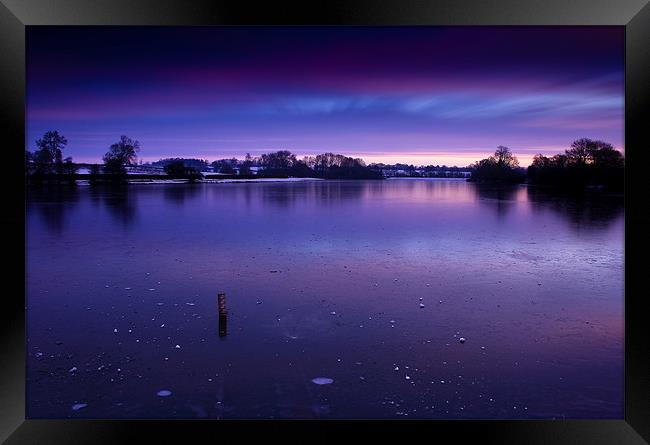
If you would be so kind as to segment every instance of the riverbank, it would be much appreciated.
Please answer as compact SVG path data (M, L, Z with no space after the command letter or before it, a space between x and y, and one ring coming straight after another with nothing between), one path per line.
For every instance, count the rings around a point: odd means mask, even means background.
M206 179L196 180L191 183L250 183L273 182L297 182L320 181L325 181L321 178L249 178L245 179ZM127 179L123 184L186 184L190 183L190 179ZM92 183L88 180L77 180L76 185L89 185Z

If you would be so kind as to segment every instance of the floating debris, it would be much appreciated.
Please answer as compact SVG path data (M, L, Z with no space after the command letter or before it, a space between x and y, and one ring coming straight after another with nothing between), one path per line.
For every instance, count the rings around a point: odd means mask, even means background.
M268 272L273 273L278 273L278 270L271 270Z
M334 380L330 378L322 377L318 377L311 380L314 384L321 385L323 385L332 384Z
M189 306L195 306L195 303L193 303L187 302L186 305Z
M486 350L486 347L485 346L481 346L481 350Z
M43 353L42 352L38 352L34 355L38 358L39 358L43 356Z
M410 376L406 375L405 378L406 380L410 380L412 378Z
M167 397L171 395L172 393L171 391L167 390L161 390L157 392L157 395L161 397Z
M394 371L399 371L399 367L397 365L394 369Z
M125 290L129 291L133 289L130 287L125 287L124 290Z
M149 291L155 291L155 288L148 288L150 289L146 289Z
M77 367L73 367L71 368L70 368L68 372L70 373L74 373L78 370Z
M331 311L330 314L331 315L336 315L336 312L335 311Z
M73 405L72 408L73 411L77 411L84 408L88 406L86 403L78 403Z
M261 300L257 300L256 303L258 305L262 304L262 301Z
M175 349L181 349L180 345L176 344L175 347Z
M466 339L464 337L460 337L459 340L459 341L461 344L465 343Z
M426 306L422 303L420 303L419 307L422 308L424 308Z
M118 329L116 328L112 331L116 334L118 333Z

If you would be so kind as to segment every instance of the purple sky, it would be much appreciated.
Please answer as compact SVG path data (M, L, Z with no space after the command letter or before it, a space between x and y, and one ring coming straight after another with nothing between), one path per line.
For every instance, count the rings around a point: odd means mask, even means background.
M319 28L27 27L27 148L33 151L35 140L48 130L57 129L70 140L65 154L80 162L97 162L122 133L140 141L143 161L175 156L215 159L287 148L300 156L331 151L362 158L369 162L464 165L489 155L499 145L509 146L525 166L535 153L553 154L565 150L575 138L598 138L624 149L624 27L517 27Z

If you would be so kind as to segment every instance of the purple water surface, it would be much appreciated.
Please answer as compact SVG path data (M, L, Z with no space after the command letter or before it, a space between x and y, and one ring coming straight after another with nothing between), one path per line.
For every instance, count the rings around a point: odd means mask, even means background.
M27 206L27 413L29 418L396 418L623 418L624 219L621 198L602 196L558 196L524 186L500 189L460 181L406 180L378 181L320 181L297 183L135 185L114 189L80 186L75 190L30 191ZM225 291L227 312L219 317L216 293Z

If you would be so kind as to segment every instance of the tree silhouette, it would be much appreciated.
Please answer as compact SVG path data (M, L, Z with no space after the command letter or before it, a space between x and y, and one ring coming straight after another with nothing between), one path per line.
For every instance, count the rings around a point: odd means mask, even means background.
M504 146L498 146L494 154L494 158L497 164L501 166L505 166L511 168L515 168L519 166L518 160L512 153L508 147Z
M241 165L240 168L240 172L239 170L240 175L246 176L251 175L251 167L253 163L253 159L250 154L251 153L246 153L245 159Z
M35 164L37 174L50 174L56 172L56 165L60 166L62 163L63 150L67 144L67 139L56 131L47 131L44 136L36 141L37 150L34 153L32 158Z
M599 140L593 140L586 138L582 138L573 142L569 149L565 150L565 154L559 154L549 158L540 154L535 156L531 165L528 169L528 178L531 183L554 185L560 185L573 188L583 188L587 186L601 186L616 190L622 190L624 174L624 156L610 144Z
M586 164L590 156L591 146L593 142L592 140L586 138L582 138L575 141L571 144L571 148L565 151L567 157L569 161L574 164L582 165Z
M470 180L477 182L491 182L514 183L520 183L525 181L525 171L519 168L519 163L517 158L512 153L508 147L502 146L498 146L494 154L487 158L479 161L471 165L473 172Z
M175 161L165 165L164 169L167 175L173 178L177 178L188 179L193 182L203 176L193 167L184 165L184 162L179 160L180 161Z
M117 143L111 145L109 151L102 157L105 164L105 169L109 174L118 175L122 175L126 174L125 166L134 165L137 161L137 154L140 149L139 142L124 135L122 135Z

